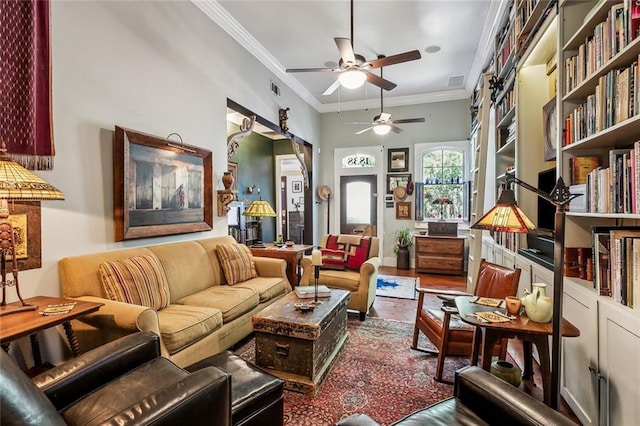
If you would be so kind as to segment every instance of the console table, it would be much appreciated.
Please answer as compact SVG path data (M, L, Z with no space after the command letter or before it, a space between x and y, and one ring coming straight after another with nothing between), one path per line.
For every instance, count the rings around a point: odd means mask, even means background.
M79 317L98 310L103 304L55 297L37 296L25 299L26 303L38 306L38 310L14 313L3 316L0 322L0 344L4 349L8 350L10 342L22 337L29 336L31 341L32 353L35 366L42 366L42 361L37 332L59 325L63 326L72 354L77 357L80 353L78 342L70 322ZM49 305L62 304L76 302L75 307L65 314L42 316L40 312ZM19 306L21 302L15 302L6 306Z
M287 277L290 283L293 287L297 286L301 277L299 265L301 260L307 251L313 248L313 245L296 244L292 246L285 246L279 247L273 244L266 244L265 247L248 247L254 256L284 259L287 264Z

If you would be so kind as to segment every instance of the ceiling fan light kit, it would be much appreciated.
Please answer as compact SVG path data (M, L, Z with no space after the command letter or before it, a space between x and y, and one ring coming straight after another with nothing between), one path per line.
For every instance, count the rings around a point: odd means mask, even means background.
M378 124L373 127L374 132L379 135L385 135L389 133L392 127L388 124L383 124L385 123L381 124Z
M366 74L362 71L353 69L344 72L340 74L339 78L340 84L344 87L349 89L353 89L361 87L365 82L367 78Z

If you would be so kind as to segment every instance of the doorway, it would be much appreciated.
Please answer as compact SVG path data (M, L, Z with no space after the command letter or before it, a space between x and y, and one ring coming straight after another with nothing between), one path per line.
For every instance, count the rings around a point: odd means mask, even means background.
M377 236L377 175L355 175L351 176L340 176L340 233L347 234L359 234L371 236Z
M299 162L294 154L276 155L276 181L279 182L279 190L277 196L277 206L276 213L278 218L277 229L278 235L282 235L285 241L289 240L293 241L297 244L302 244L304 240L305 230L305 199L303 178Z

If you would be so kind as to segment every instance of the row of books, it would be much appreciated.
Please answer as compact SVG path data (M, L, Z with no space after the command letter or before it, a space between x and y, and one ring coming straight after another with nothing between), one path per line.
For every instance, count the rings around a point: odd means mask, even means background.
M633 143L633 148L618 149L610 150L608 154L609 167L605 168L598 166L588 173L585 191L586 198L585 205L585 212L598 213L613 213L636 214L640 213L640 141Z
M594 288L603 296L607 296L626 306L633 307L640 291L640 227L632 227L628 226L612 227L596 226L592 228L594 272Z
M593 282L593 251L592 247L565 247L564 252L564 276L571 277L576 277Z
M533 11L539 2L539 0L526 0L519 3L518 9L515 22L515 33L520 34L530 18Z
M565 146L579 141L638 114L640 110L640 73L638 66L638 59L628 67L613 70L600 77L594 93L587 96L586 100L573 110L565 119L563 145Z
M515 91L513 87L507 91L500 101L495 105L496 119L496 124L499 124L504 118L515 106Z
M627 47L638 35L638 27L640 23L640 5L635 1L627 1L623 3L614 4L610 9L605 20L594 27L594 33L586 37L585 42L578 47L577 54L565 59L565 94L567 94L595 72L605 63ZM601 7L596 4L596 8Z
M516 46L517 40L517 35L514 30L514 25L512 25L515 15L515 10L512 2L508 13L509 21L498 33L496 37L495 59L496 67L496 74L500 74L511 58Z

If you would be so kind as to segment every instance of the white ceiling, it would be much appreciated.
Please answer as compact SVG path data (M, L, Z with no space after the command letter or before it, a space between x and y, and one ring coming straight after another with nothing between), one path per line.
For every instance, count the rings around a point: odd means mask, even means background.
M369 60L375 59L380 54L388 56L419 49L422 59L393 65L384 68L384 78L398 84L394 90L384 92L385 107L464 98L469 96L482 70L486 65L492 48L497 18L505 6L503 0L354 0L354 51ZM352 90L341 88L328 97L321 94L339 75L331 72L285 73L285 68L335 67L340 56L333 37L350 37L350 0L192 0L197 6L255 56L288 86L320 112L363 108L380 104L380 88L367 83L361 88ZM436 53L426 53L425 48L436 45L442 48ZM451 77L461 77L459 84L449 85Z

